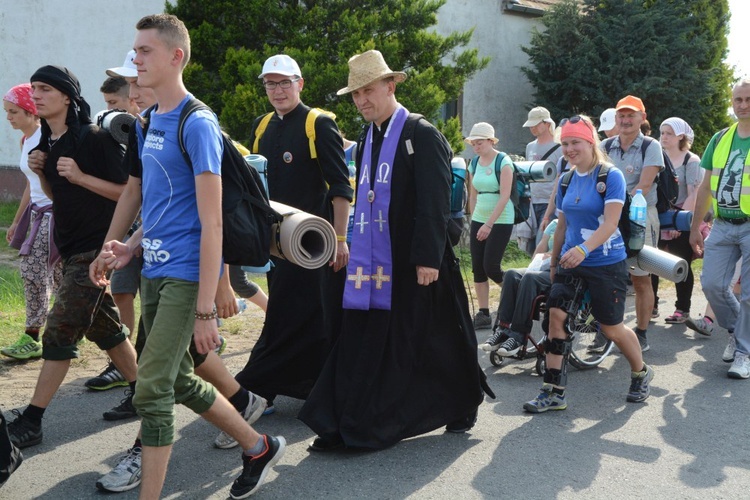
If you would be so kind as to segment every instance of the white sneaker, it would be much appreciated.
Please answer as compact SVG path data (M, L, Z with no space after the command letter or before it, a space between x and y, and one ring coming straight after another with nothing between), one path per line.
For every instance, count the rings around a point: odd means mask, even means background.
M742 353L736 353L734 361L728 372L728 377L738 379L746 379L750 378L750 355Z
M731 363L735 360L736 342L734 334L729 334L729 341L723 353L722 358L723 362Z
M263 398L252 393L250 393L251 402L242 414L242 416L250 426L261 417L267 406L267 401ZM238 442L228 434L223 431L221 431L215 440L214 446L221 449L229 449L238 445Z
M97 481L96 486L99 490L113 492L122 492L130 490L140 485L141 481L141 447L130 448L127 453L114 468L111 472L103 476Z

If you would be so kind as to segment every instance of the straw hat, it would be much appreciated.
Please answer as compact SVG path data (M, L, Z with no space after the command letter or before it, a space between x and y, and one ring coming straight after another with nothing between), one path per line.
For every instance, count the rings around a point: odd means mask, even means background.
M465 142L470 143L475 140L481 140L486 139L491 140L495 144L500 140L495 137L495 131L493 126L488 123L484 122L480 122L473 125L469 136L465 138Z
M349 67L348 86L337 91L337 95L342 95L349 93L366 86L376 81L391 77L398 83L403 82L407 76L405 72L395 72L390 69L386 63L381 53L377 50L370 50L360 54L356 55L349 59L348 63Z

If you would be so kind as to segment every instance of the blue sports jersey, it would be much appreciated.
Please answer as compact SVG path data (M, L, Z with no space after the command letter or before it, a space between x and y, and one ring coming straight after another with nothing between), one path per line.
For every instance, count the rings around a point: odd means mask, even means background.
M558 190L556 198L556 205L559 211L565 215L566 229L561 255L565 254L567 250L583 243L596 231L603 220L604 206L609 203L618 203L624 206L625 196L625 180L622 172L615 168L610 168L607 178L605 195L603 199L600 193L605 189L605 185L597 185L597 178L600 166L597 166L593 171L582 175L575 171L567 188L564 199L561 190L562 178L558 186ZM602 245L591 251L589 256L579 265L589 267L608 265L616 263L626 259L626 250L618 228L609 239Z

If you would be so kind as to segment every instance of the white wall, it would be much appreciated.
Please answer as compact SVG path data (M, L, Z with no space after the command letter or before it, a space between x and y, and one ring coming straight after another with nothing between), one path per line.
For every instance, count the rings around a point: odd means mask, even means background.
M105 69L121 65L127 52L131 48L135 34L135 23L145 15L163 12L165 0L0 0L0 93L5 94L12 86L29 81L30 76L40 67L49 64L65 66L79 78L84 98L89 102L93 114L105 107L99 88L106 78ZM0 166L18 165L19 149L20 132L14 130L5 122L0 125Z
M479 57L490 56L491 60L488 66L465 84L463 100L463 134L468 135L473 124L482 121L492 124L500 141L497 148L508 153L525 154L525 144L534 139L528 130L522 127L529 109L533 106L533 88L519 68L528 64L528 58L520 47L529 45L532 27L541 27L540 18L523 16L502 11L501 0L448 0L438 13L437 32L444 35L454 31L464 31L475 28L469 47L479 49ZM463 156L471 156L470 150L465 150Z

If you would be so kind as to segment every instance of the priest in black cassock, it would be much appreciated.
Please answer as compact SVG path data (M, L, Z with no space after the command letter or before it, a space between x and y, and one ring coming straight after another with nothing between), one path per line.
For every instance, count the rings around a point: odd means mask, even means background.
M410 114L395 98L396 84L405 80L407 74L390 70L379 51L371 50L350 58L348 87L338 91L339 96L350 92L359 111L370 125L358 144L355 223L343 302L344 310L341 333L318 379L298 417L319 435L310 445L311 451L326 451L341 447L383 449L401 440L446 426L448 432L466 432L474 425L478 407L488 389L477 359L476 341L458 263L447 240L451 184L451 149L445 137L421 116Z

